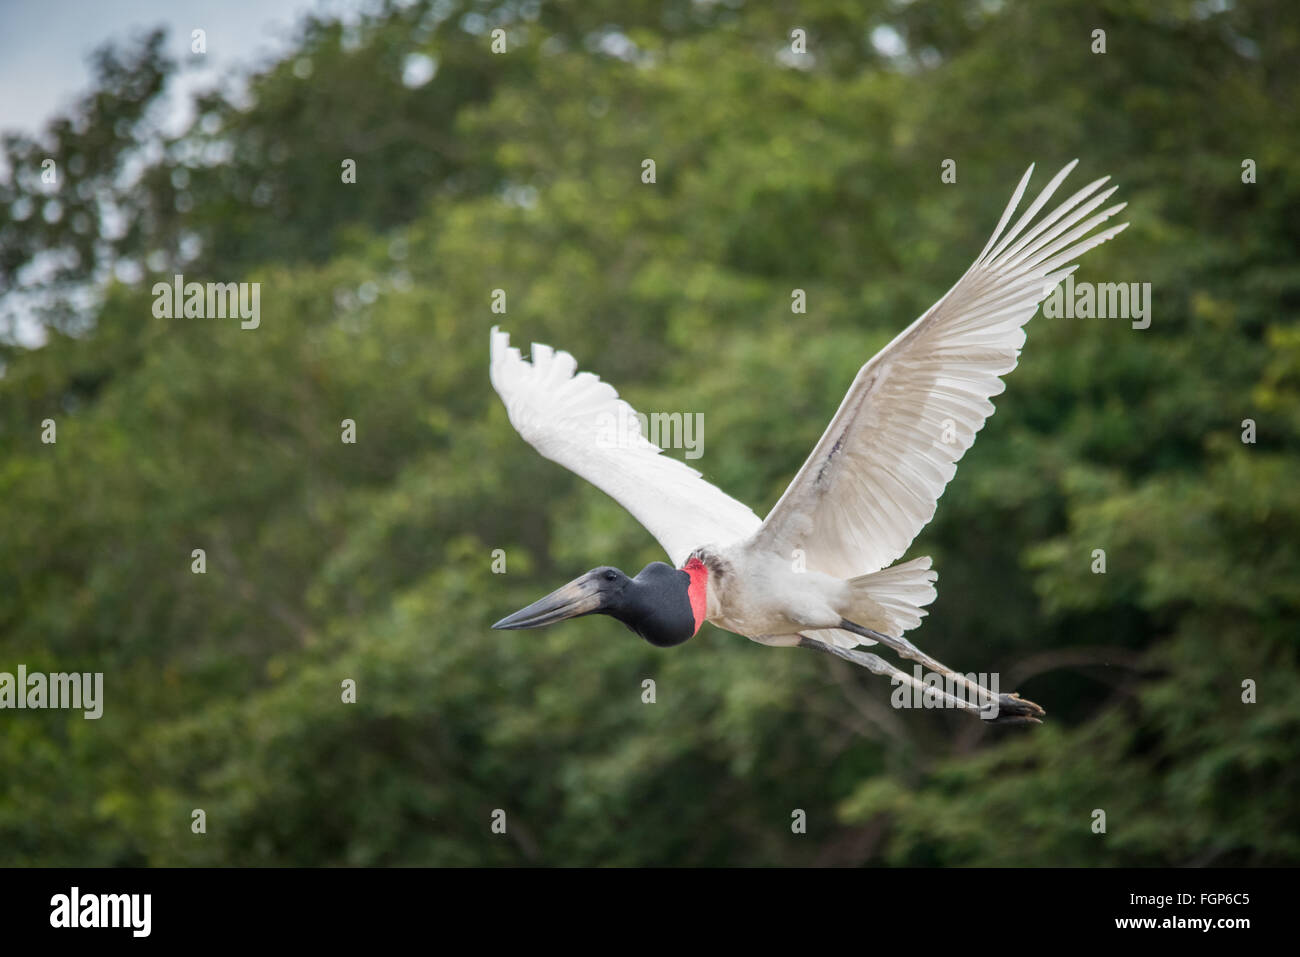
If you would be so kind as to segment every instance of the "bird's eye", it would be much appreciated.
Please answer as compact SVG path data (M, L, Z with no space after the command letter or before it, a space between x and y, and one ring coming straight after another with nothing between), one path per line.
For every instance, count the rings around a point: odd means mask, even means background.
M606 581L612 582L616 580L616 574L612 570L606 572L604 576Z

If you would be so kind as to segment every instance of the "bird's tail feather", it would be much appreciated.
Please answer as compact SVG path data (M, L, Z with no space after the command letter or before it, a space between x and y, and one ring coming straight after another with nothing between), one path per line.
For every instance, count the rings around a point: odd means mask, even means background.
M923 608L932 602L937 594L934 583L938 578L928 555L875 572L847 580L852 592L851 613L843 616L861 625L897 637L920 624L922 617L928 613Z

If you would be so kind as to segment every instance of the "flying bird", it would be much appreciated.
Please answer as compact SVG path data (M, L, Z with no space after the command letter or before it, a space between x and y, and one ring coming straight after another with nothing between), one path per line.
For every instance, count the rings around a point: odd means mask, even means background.
M654 646L675 646L692 638L705 621L765 645L807 647L835 655L919 690L923 683L863 647L878 644L942 676L944 702L1003 723L1038 723L1044 709L1014 694L996 693L928 656L903 635L918 626L937 593L929 556L895 564L935 512L938 499L994 407L989 398L1000 393L1025 341L1024 326L1081 255L1117 235L1128 223L1094 231L1126 204L1098 210L1115 191L1104 177L1086 185L1046 216L1036 218L1078 161L1064 167L1011 226L1034 169L1026 171L988 242L971 267L942 298L861 367L828 428L765 520L644 438L636 413L609 384L578 368L571 354L534 343L528 362L496 326L490 333L490 377L514 427L540 454L588 480L630 512L662 544L672 563L652 562L634 576L602 565L493 625L497 629L535 628L590 613L608 614Z

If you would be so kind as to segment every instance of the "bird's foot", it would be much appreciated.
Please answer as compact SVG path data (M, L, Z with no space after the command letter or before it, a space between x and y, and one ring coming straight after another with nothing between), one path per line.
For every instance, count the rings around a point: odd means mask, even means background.
M1046 714L1045 710L1036 703L1022 698L1016 694L998 694L997 699L998 712L994 717L984 719L993 724L1011 725L1020 724L1042 724L1041 720Z

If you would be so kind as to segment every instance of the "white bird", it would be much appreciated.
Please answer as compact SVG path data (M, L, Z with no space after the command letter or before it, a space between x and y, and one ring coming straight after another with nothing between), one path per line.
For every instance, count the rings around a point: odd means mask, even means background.
M936 594L929 556L894 565L935 512L937 501L1005 386L1000 378L1015 367L1026 336L1023 327L1083 253L1116 236L1128 223L1092 232L1126 204L1097 211L1116 190L1098 191L1109 177L1092 181L1043 218L1034 220L1078 161L1064 167L1009 229L1034 169L1027 170L985 248L951 289L860 369L825 434L765 520L642 437L637 414L608 383L578 368L572 355L534 343L529 363L495 326L491 331L490 376L515 428L537 451L602 489L633 515L662 544L673 564L653 562L634 577L603 565L492 626L501 629L531 628L594 612L610 615L656 646L677 645L693 637L704 621L767 645L811 647L839 656L918 689L923 683L858 646L878 643L944 676L943 703L1006 722L1037 722L1045 711L1013 694L997 694L926 656L902 635L918 625Z

